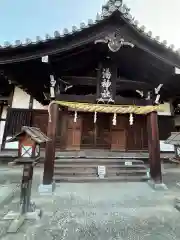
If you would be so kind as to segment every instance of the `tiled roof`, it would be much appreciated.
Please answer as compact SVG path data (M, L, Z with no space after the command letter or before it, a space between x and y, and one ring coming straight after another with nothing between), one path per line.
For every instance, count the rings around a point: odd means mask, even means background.
M23 125L21 132L15 135L15 136L5 142L12 142L17 141L19 137L25 133L30 136L32 140L33 140L37 143L39 144L44 143L50 141L50 140L44 133L43 134L39 128L24 126Z
M15 48L21 46L26 46L48 41L54 39L61 39L66 36L69 35L73 35L73 34L81 31L86 28L90 27L107 18L111 16L114 12L119 11L124 19L136 29L139 33L143 34L150 39L155 42L174 52L175 53L180 54L180 49L176 50L174 50L174 45L172 44L168 46L166 40L161 41L159 36L152 36L152 32L146 30L145 26L141 26L137 20L130 14L130 10L126 5L122 3L122 0L108 0L106 4L102 6L102 10L100 14L98 12L95 19L89 19L87 24L83 23L85 22L80 23L79 27L74 26L73 25L71 31L66 28L61 32L60 33L57 29L54 33L54 36L51 36L47 33L43 39L39 36L36 37L36 41L32 41L31 39L27 38L24 44L20 40L16 40L13 44L7 41L1 46L0 47L3 48Z

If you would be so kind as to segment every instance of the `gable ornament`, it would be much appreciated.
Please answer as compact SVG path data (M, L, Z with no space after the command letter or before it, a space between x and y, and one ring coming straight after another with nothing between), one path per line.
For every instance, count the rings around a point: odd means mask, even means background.
M95 44L101 43L105 43L107 44L110 51L113 52L118 52L122 46L130 46L132 49L134 46L135 45L131 43L124 40L124 38L118 37L117 38L116 33L114 33L107 36L103 39L95 40Z

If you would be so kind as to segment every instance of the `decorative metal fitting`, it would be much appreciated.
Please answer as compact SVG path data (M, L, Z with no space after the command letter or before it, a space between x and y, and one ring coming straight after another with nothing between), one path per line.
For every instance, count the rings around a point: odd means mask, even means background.
M115 52L119 51L122 46L130 46L132 49L134 46L135 45L129 42L127 42L122 38L120 36L119 40L116 36L116 33L114 33L108 36L103 39L95 40L94 44L95 42L95 44L100 43L104 43L108 44L108 47L110 51Z

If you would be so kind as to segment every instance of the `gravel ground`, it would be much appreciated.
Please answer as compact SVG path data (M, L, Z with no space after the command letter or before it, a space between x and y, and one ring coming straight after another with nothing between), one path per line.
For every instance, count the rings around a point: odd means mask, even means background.
M2 216L10 210L18 211L19 191L17 191L13 200L5 205L3 209L0 209L0 239L9 240L26 240L47 240L56 239L60 240L64 239L69 240L135 240L161 240L172 239L170 240L180 239L180 220L179 222L180 213L174 207L174 198L180 196L180 189L176 186L176 182L180 181L180 169L166 169L164 176L164 181L169 189L165 191L155 191L146 183L86 183L80 184L74 183L66 183L58 184L54 196L39 196L37 190L41 177L42 173L39 168L34 175L34 183L32 193L32 200L36 202L37 207L42 209L43 214L41 220L37 222L26 221L17 234L5 234L10 223L9 221L4 221ZM20 183L21 171L14 169L10 170L1 168L0 180L0 184Z

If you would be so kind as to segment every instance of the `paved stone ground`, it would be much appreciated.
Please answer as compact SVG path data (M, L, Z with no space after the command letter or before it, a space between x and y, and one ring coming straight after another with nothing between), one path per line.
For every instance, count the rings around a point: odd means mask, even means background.
M39 222L26 221L17 234L5 234L10 223L2 219L5 214L10 210L18 210L19 191L17 191L12 201L0 209L0 239L7 240L47 240L56 239L61 240L65 239L70 240L149 240L173 240L180 239L180 213L173 206L175 197L180 196L180 188L176 187L176 182L180 181L180 169L165 170L164 181L167 185L169 189L166 191L155 191L150 188L147 183L88 183L80 184L64 183L57 186L55 193L52 197L48 196L39 196L37 190L41 177L41 171L39 168L35 174L32 195L32 200L36 202L37 207L41 208L43 212L43 216ZM20 170L13 170L4 169L0 171L0 184L20 183Z

